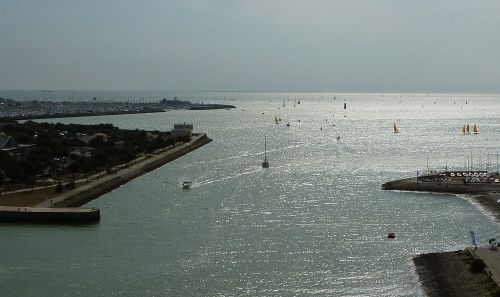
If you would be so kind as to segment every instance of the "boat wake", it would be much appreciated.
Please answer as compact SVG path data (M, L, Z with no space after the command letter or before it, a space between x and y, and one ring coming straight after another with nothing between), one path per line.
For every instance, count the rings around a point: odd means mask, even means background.
M244 176L254 174L262 171L262 170L259 166L258 169L254 169L243 172L239 172L234 174L225 176L217 179L211 179L198 182L194 182L191 188L201 187L203 186L210 185L210 184L222 182L238 178L242 176Z

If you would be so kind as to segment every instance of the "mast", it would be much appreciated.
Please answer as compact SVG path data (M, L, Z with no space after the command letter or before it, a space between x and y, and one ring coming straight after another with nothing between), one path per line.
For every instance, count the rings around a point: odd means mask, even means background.
M262 168L269 168L269 164L267 160L267 136L265 136L265 158L263 163L262 164Z
M267 136L265 136L265 163L267 160Z

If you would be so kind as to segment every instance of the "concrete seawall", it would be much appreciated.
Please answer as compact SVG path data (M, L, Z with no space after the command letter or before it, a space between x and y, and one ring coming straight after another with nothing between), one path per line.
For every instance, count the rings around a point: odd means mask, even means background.
M65 223L69 224L90 223L100 221L100 211L96 208L48 208L26 207L20 207L2 206L0 209L0 222L13 222L36 223Z
M426 182L419 180L416 178L410 178L392 181L382 184L382 189L387 190L419 191L464 194L475 194L491 192L500 192L500 184L496 183L468 183L446 182L440 182L436 181L430 182Z
M118 172L109 174L97 180L62 194L48 201L45 201L35 206L38 207L75 207L83 205L120 186L135 178L140 176L184 155L212 141L206 134L202 134L193 137L191 141L185 144L180 145L169 150L147 158L140 162L131 166L118 171Z

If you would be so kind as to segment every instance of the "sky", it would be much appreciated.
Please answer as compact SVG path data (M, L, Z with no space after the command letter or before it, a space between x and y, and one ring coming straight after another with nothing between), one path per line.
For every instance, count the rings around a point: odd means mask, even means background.
M469 1L453 0L236 0L80 0L0 0L0 90L98 90L191 91L316 91L349 92L449 92L500 93L500 0Z

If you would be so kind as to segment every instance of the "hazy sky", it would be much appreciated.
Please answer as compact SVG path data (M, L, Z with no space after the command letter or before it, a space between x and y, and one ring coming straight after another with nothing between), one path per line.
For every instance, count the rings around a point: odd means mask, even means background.
M333 0L170 0L83 0L79 1L63 0L0 0L0 89L143 90L260 91L455 92L500 92L500 1L420 0L381 1Z

